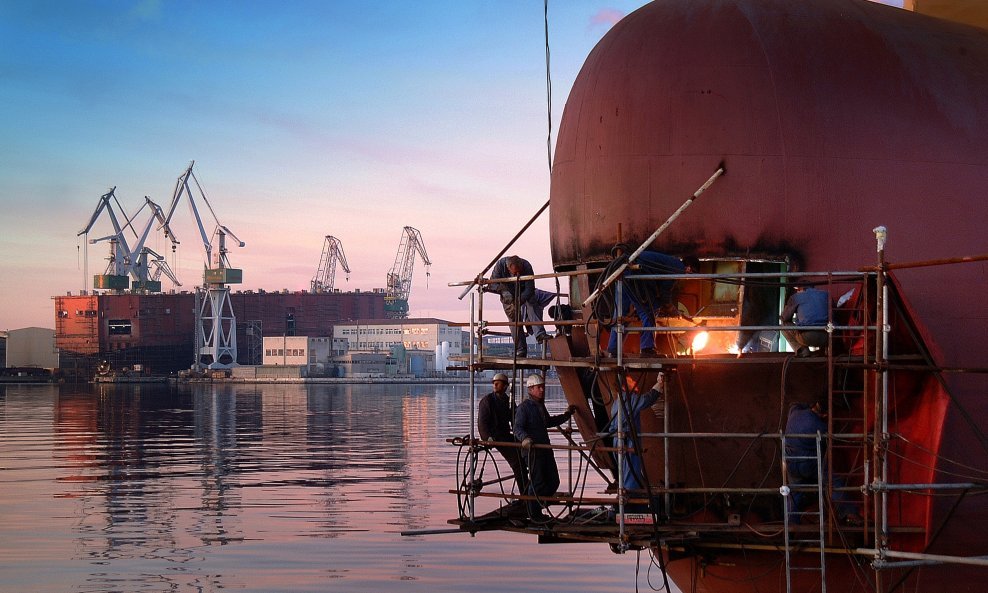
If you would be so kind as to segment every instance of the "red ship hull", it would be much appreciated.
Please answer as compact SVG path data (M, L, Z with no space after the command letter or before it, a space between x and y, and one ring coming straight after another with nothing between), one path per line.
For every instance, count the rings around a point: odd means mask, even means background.
M623 19L594 48L572 89L559 131L551 187L552 254L556 272L603 265L617 240L640 245L724 162L727 172L651 245L657 251L703 258L784 261L794 270L858 270L876 263L873 227L885 224L891 233L886 255L893 264L988 253L988 211L982 199L988 172L988 32L858 0L658 0ZM892 270L901 333L893 336L892 350L928 358L938 371L897 374L892 380L897 453L921 462L892 461L889 480L907 484L965 480L988 475L988 443L983 432L988 416L988 374L975 372L953 373L941 369L983 369L988 348L988 321L983 298L988 266L982 262ZM933 554L988 555L988 510L976 498L953 494L941 496L892 495L893 549ZM780 431L778 401L762 401L771 373L700 365L679 372L678 387L694 395L690 431ZM781 552L737 548L703 538L669 569L684 591L785 591ZM835 560L827 578L833 590L909 590L980 591L984 572L959 566L925 566L883 571L878 579L860 579L861 560ZM570 401L585 399L580 379L571 371L559 370ZM576 276L569 294L585 297L593 286ZM674 457L669 463L688 481L691 463ZM732 467L709 467L707 477L735 476ZM874 415L851 429L873 431ZM570 349L595 352L595 342ZM661 460L651 460L657 476L663 469ZM716 449L706 452L704 459L718 459ZM765 470L755 459L750 471Z
M167 374L190 368L194 359L195 313L195 294L184 292L168 294L110 294L55 297L56 345L63 354L63 360L75 360L81 378L90 378L97 363L107 360L113 369L140 364L150 373ZM259 328L262 336L302 335L331 336L333 327L337 322L354 319L376 319L384 317L384 292L331 292L327 293L240 291L230 294L233 310L238 322L238 363L243 364L260 364L260 359L251 360L250 337L247 333L248 322Z

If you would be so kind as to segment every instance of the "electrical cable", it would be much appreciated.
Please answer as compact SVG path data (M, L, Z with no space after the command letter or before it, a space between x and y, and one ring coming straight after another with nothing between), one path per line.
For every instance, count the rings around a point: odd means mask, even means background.
M552 147L552 86L550 62L549 26L548 15L548 0L544 0L544 19L545 41L546 90L547 112L548 129L547 136L547 143L548 165L550 175L551 175L553 162Z

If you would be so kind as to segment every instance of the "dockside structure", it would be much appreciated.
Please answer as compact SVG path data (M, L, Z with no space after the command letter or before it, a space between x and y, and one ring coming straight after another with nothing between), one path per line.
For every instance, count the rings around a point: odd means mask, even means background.
M56 346L61 353L63 373L80 378L91 377L101 362L116 370L136 366L146 373L167 374L190 368L194 360L196 294L184 291L170 294L98 294L55 296ZM263 336L302 335L332 335L334 326L342 320L384 318L384 291L331 292L327 293L294 292L238 291L230 295L237 321L238 364L261 364Z

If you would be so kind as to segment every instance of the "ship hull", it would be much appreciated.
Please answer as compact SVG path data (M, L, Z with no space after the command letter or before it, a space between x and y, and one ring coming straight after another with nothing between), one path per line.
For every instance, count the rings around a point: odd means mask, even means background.
M868 2L853 0L658 0L621 20L591 52L570 94L560 127L552 175L550 232L554 267L559 272L602 269L618 242L639 246L680 207L688 206L650 246L677 256L696 255L707 262L704 273L719 271L712 261L776 262L787 271L849 271L988 253L988 211L981 201L988 171L988 32ZM988 472L988 440L983 432L988 418L988 376L983 371L988 343L988 322L982 293L988 264L974 257L972 264L884 267L895 319L889 352L916 362L890 375L893 452L887 478L894 483L979 482ZM691 419L677 430L751 433L782 430L786 405L814 398L787 390L788 385L822 384L830 379L780 380L781 356L768 356L774 371L712 365L678 366L675 386L691 407L672 410L673 417ZM890 495L891 548L919 553L974 556L988 554L988 510L965 492L956 489L939 497L925 492ZM777 552L707 552L692 548L691 560L674 561L670 568L683 590L720 591L786 590ZM735 468L733 458L706 442L670 459L673 473L694 485L698 476L719 485L718 477L778 475L782 470L756 453ZM975 591L977 569L928 567L870 572L859 590L897 590L903 577L914 590ZM851 406L859 420L842 428L879 437L875 403L881 380L865 371L855 382L872 395ZM598 393L626 388L613 376L597 377L595 389L580 372L559 369L570 403L581 404ZM574 328L562 358L601 355L607 330L589 325L586 332ZM574 275L569 290L578 319L591 320L601 312L583 304L598 278ZM828 568L828 586L858 590L860 560L846 560ZM696 578L707 556L719 558L720 577ZM727 170L695 202L686 200L722 165ZM886 224L890 239L879 261L873 228ZM666 462L654 453L645 463L662 477ZM861 475L858 484L866 487L881 469L880 464ZM874 516L882 496L873 492L864 504ZM588 442L599 427L585 421L581 428ZM845 345L847 356L879 355ZM876 457L863 451L857 470ZM864 321L877 322L874 309Z
M104 294L55 297L56 346L72 361L72 372L82 378L89 379L97 366L105 361L114 370L139 366L144 373L167 374L190 368L195 358L195 294L184 292L167 294ZM290 335L331 336L335 323L353 319L378 319L384 317L384 294L380 292L334 292L326 293L242 291L231 293L230 300L237 323L238 364L261 364L261 337Z

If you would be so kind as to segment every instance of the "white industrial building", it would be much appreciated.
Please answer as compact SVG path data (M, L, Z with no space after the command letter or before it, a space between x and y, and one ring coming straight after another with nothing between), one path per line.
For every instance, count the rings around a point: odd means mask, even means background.
M359 320L347 323L339 323L334 328L334 343L344 344L346 351L389 352L396 346L403 346L407 351L416 350L435 352L437 347L446 341L449 355L457 355L464 354L469 346L468 334L458 327L452 326L450 322L434 318L401 319Z
M59 359L55 344L55 330L37 327L29 327L18 329L8 330L7 332L4 366L10 368L23 368L30 367L44 369L55 369L59 367Z
M451 356L464 355L469 346L467 333L443 320L433 318L389 319L361 320L335 325L333 337L289 336L264 336L262 367L293 367L299 369L302 377L376 377L380 376L401 377L425 377L444 373Z
M265 336L263 340L263 349L262 366L281 366L306 367L306 376L316 376L326 374L327 366L334 354L330 337L293 336Z

